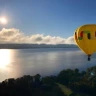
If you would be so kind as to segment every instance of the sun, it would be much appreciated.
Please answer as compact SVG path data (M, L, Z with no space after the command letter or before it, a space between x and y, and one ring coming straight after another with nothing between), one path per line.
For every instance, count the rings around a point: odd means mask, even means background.
M5 17L1 17L0 19L0 23L5 24L7 24L7 19Z

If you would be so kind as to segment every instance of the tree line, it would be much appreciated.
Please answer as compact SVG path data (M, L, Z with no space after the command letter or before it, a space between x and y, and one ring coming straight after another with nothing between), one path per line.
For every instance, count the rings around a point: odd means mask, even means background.
M42 77L41 78L40 74L36 74L35 76L25 75L19 78L10 78L5 80L0 83L0 96L66 96L66 94L64 94L56 83L60 83L60 84L64 85L69 88L74 92L69 95L72 96L95 96L96 94L96 67L92 67L90 68L89 68L85 71L79 72L79 68L78 70L77 68L73 70L71 69L62 70L57 76L52 76L54 75Z

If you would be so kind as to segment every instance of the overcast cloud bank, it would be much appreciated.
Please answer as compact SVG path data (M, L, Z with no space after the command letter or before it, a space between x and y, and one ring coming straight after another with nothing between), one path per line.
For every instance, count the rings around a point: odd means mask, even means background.
M16 43L20 44L24 43L33 44L74 44L74 40L73 36L68 37L67 39L59 37L58 35L58 37L54 36L46 35L48 36L46 36L42 34L36 34L29 36L25 36L25 34L18 29L13 28L7 29L3 28L0 32L0 43Z

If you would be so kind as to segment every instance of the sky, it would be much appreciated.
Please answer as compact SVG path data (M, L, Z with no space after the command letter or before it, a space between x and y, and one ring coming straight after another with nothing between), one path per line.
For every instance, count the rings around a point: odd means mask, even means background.
M82 25L87 24L95 24L96 22L96 1L94 0L0 0L0 16L6 16L8 20L8 24L4 25L0 24L0 34L2 34L0 38L1 38L0 41L1 43L6 41L7 42L13 42L11 41L15 40L15 42L20 42L18 41L25 43L23 42L29 43L27 42L34 43L50 43L54 44L61 43L74 43L73 38L74 33L76 29L77 28ZM16 37L18 33L20 35L17 39ZM12 35L13 33L14 35L14 36ZM11 31L13 32L10 32ZM8 35L5 35L6 34Z

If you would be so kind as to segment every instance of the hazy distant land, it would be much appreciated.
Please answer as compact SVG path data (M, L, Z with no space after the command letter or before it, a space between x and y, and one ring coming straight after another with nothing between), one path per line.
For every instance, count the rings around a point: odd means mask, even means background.
M0 49L23 49L36 48L79 48L74 44L55 44L57 45L49 44L0 44Z

